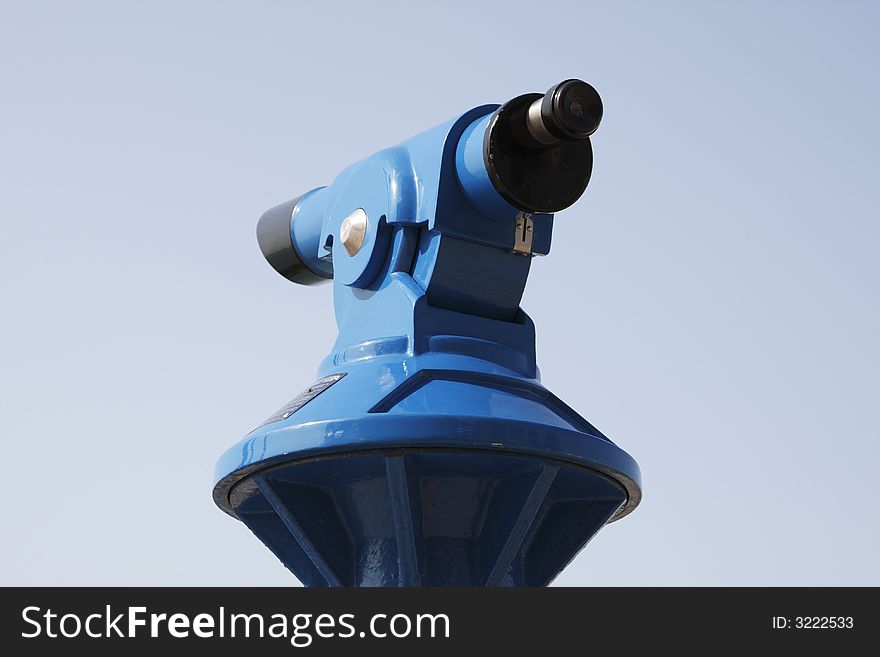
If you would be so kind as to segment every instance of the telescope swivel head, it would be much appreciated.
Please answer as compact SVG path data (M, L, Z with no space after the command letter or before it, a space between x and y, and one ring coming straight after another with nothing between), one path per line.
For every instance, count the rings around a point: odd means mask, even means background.
M369 287L378 271L377 266L390 242L380 231L430 222L430 229L522 255L545 254L549 247L551 224L549 216L539 220L542 230L536 245L529 249L523 218L551 214L572 205L586 190L592 167L592 153L589 136L595 132L603 115L601 99L589 83L567 79L543 94L524 94L502 105L479 107L438 130L430 131L346 169L329 188L321 188L267 211L257 225L258 242L267 260L282 275L300 284L318 284L334 277L334 263L356 256L366 245L372 252L359 258L365 266L345 270L358 269L350 285ZM438 185L437 175L455 180L468 204L467 220L435 216L442 210L461 211L459 204L436 206L442 200L417 188L429 174ZM385 183L386 201L378 197L374 213L368 213L354 197L348 206L339 203L351 195L345 192L370 177L368 168L388 175Z

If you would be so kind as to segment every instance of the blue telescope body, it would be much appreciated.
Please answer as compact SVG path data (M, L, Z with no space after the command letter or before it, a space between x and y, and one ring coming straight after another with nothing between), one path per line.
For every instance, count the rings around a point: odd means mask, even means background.
M442 125L349 166L330 184L267 211L257 226L258 243L270 264L287 279L304 284L331 282L339 334L331 353L320 364L317 381L222 455L216 467L214 500L222 510L243 522L306 586L542 586L548 584L605 524L629 514L641 500L640 470L633 459L538 381L534 324L519 306L533 257L549 253L555 213L577 201L588 185L593 159L589 136L601 121L602 102L590 84L568 79L543 94L526 94L501 105L479 106Z

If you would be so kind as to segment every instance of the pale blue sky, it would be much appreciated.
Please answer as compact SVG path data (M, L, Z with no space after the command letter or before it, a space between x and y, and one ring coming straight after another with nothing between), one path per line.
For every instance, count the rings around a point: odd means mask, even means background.
M478 105L545 88L568 76L594 83L605 101L605 119L594 139L595 169L587 196L557 217L552 254L535 263L522 307L536 320L543 382L638 459L644 475L644 502L634 514L602 531L558 581L566 585L782 585L880 584L877 471L880 454L880 299L878 22L880 6L866 2L623 3L543 2L319 2L1 2L0 7L0 430L6 500L0 571L1 584L189 585L288 584L294 580L247 530L213 507L211 471L219 454L308 384L335 335L329 287L303 288L287 283L265 264L253 238L256 219L269 206L331 180L346 164Z

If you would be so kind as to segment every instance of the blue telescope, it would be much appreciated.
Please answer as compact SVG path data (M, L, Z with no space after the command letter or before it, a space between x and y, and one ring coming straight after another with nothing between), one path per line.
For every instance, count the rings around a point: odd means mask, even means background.
M574 203L588 187L593 158L590 137L602 118L602 101L591 85L579 80L565 80L544 94L526 94L501 105L478 106L446 123L349 166L332 183L268 210L256 226L259 246L273 268L293 282L310 285L332 281L338 336L330 354L321 362L315 382L222 455L217 465L213 498L222 510L243 522L306 586L543 586L551 582L601 527L630 513L641 501L640 473L636 461L539 382L533 322L519 307L533 257L549 253L554 215Z

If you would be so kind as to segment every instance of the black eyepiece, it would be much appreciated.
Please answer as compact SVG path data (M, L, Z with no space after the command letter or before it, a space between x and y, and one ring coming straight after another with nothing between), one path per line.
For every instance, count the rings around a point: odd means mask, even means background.
M600 124L603 113L602 101L596 90L586 82L575 79L570 79L560 83L549 89L542 100L540 114L546 128L552 134L559 139L565 141L585 139L594 133Z
M598 128L603 112L602 101L595 89L587 83L576 79L569 79L551 87L546 94L527 94L514 98L500 107L489 121L484 140L484 162L490 179L499 194L513 206L530 212L553 213L570 206L582 195L589 181L592 168L592 150L589 138Z
M560 143L585 140L596 131L602 118L603 108L600 96L592 86L585 82L575 79L568 79L552 87L542 96L536 95L525 114L525 127L517 131L517 137L522 145L527 148L546 148Z

